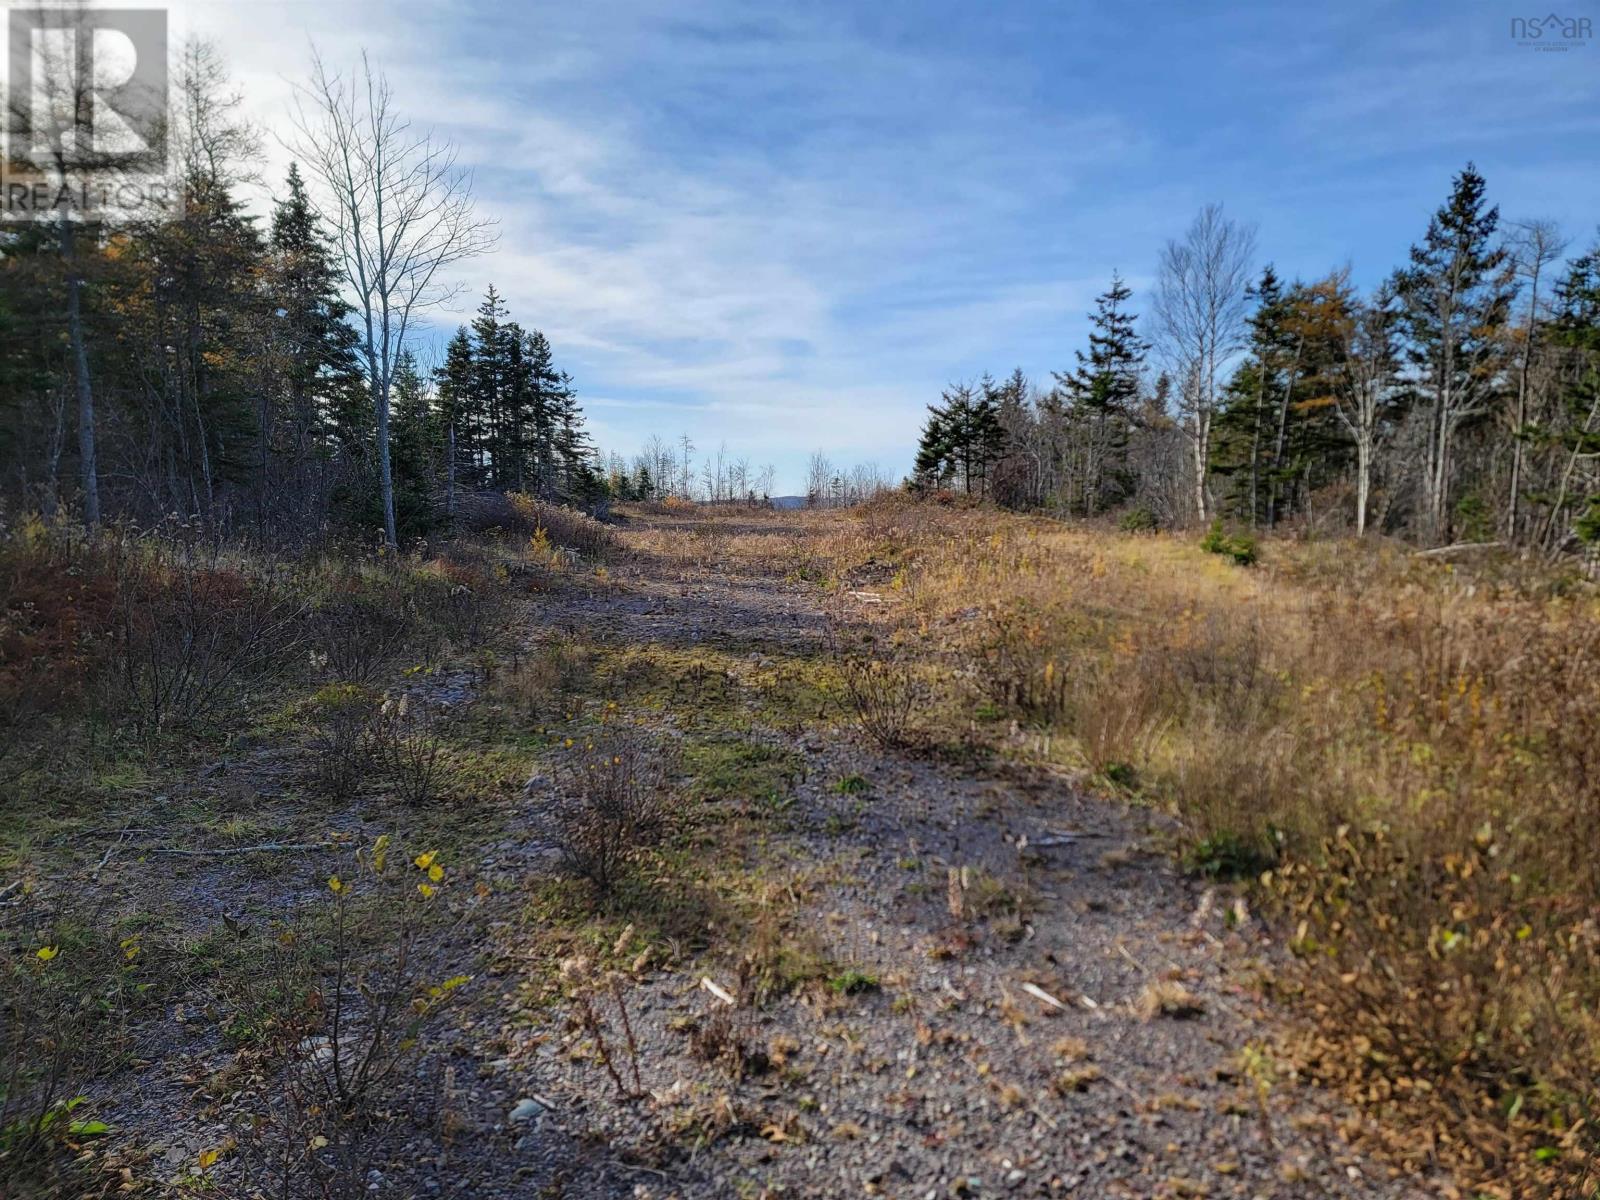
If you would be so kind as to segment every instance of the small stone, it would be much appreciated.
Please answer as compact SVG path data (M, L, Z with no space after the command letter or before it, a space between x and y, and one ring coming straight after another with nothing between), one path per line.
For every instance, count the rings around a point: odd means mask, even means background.
M542 1114L545 1107L532 1097L524 1097L509 1111L508 1120L513 1124L521 1124L537 1120Z

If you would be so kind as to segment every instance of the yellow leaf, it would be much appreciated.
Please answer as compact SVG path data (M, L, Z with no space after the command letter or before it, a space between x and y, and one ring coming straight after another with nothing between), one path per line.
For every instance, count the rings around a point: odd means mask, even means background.
M220 1148L204 1149L198 1156L198 1167L204 1172L217 1162L221 1154Z
M338 894L343 890L344 886L340 878L336 875L328 879L328 886L333 894Z
M444 873L444 868L436 863L428 868L428 876L430 880L436 883L442 880Z
M431 851L420 855L414 859L414 863L419 869L426 870L433 864L436 857L436 852Z
M58 947L50 946L46 946L40 948L36 953L39 960L47 962L56 957L59 952Z
M419 883L418 889L425 899L431 898L435 893L436 889L431 886L427 883Z
M385 869L387 849L389 844L389 835L379 835L374 844L373 851L373 863L375 871L380 873Z

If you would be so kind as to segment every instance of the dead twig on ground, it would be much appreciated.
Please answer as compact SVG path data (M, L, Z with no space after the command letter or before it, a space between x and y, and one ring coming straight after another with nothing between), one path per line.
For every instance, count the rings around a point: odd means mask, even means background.
M340 843L329 841L310 843L266 843L243 847L188 849L164 847L144 847L140 853L169 856L224 856L255 853L278 852L301 852L342 848Z

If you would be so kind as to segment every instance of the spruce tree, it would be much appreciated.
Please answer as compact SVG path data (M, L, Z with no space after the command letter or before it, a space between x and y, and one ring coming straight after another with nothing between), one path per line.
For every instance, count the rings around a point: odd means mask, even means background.
M1514 292L1514 278L1506 250L1494 241L1499 221L1498 208L1485 205L1485 180L1470 163L1455 178L1451 196L1430 221L1423 242L1410 248L1410 264L1395 274L1395 286L1410 344L1409 357L1418 372L1418 393L1428 416L1420 518L1425 538L1448 538L1456 437L1465 426L1487 414L1499 396L1497 364L1504 347L1503 333Z
M1128 435L1134 409L1138 401L1142 368L1149 346L1137 333L1136 315L1125 308L1133 293L1115 272L1109 289L1097 297L1094 312L1090 315L1089 352L1076 351L1077 367L1071 372L1054 374L1068 413L1068 425L1082 441L1077 456L1083 464L1082 506L1086 516L1123 501L1132 492L1127 470Z
M944 488L958 483L967 494L986 495L990 469L1002 457L1006 444L1004 428L1000 420L998 389L991 378L985 377L978 387L962 383L945 389L939 404L929 406L929 419L925 422L914 466L914 483L923 488Z
M557 427L563 376L555 369L550 344L542 332L534 330L525 335L523 354L530 389L527 414L530 467L535 491L548 498L557 495L560 486L557 444Z
M464 475L470 487L476 485L476 461L477 444L472 435L473 427L468 418L473 403L475 379L471 333L462 325L447 345L444 363L435 369L435 383L441 439L446 511L453 515L458 487Z
M1533 436L1560 449L1558 482L1541 529L1541 539L1556 549L1567 539L1567 530L1591 547L1600 546L1600 474L1591 465L1600 460L1600 241L1589 251L1571 262L1567 274L1557 288L1557 308L1551 336L1564 358L1561 394L1563 419L1558 428L1534 428Z
M391 447L397 531L403 540L424 535L434 527L434 466L439 450L438 427L425 383L410 352L403 351L397 363L393 384Z
M509 461L514 440L506 420L506 403L511 367L510 336L505 305L491 283L472 325L474 377L468 421L474 428L474 440L478 455L476 485L504 489L510 485Z
M279 452L289 457L291 466L303 472L313 457L326 450L337 450L355 462L364 458L372 420L357 354L358 335L347 321L351 310L340 296L340 275L329 243L310 204L298 166L291 164L285 196L274 207L270 237L271 262L267 275L273 313L269 326L272 370L286 410Z

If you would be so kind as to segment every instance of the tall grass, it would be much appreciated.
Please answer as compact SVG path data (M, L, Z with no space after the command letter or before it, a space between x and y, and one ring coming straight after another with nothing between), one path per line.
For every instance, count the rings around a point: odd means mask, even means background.
M892 504L868 507L830 546L838 571L875 557L896 562L905 603L942 652L964 659L981 698L1065 744L1085 769L1128 781L1176 815L1189 835L1192 863L1218 873L1246 872L1284 916L1297 960L1279 982L1307 1019L1299 1045L1309 1068L1396 1123L1430 1125L1430 1138L1397 1138L1402 1158L1436 1152L1494 1195L1589 1195L1595 1186L1600 1069L1600 599L1584 585L1507 562L1464 573L1383 547L1267 545L1248 571L1181 539L1083 530L1014 517Z

